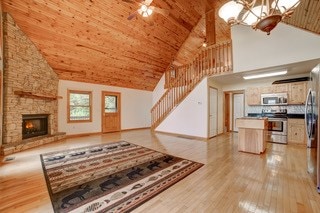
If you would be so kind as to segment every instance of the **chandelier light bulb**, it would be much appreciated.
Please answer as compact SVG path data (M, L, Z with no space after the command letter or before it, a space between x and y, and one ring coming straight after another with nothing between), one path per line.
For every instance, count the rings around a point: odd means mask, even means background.
M141 9L141 11L145 12L149 9L148 8L146 5L142 5L140 9Z
M252 10L248 10L244 15L245 19L244 18L243 22L249 25L251 25L257 22L260 17L260 19L266 16L265 14L267 13L267 7L268 6L262 5L254 7Z
M287 10L292 8L296 8L300 3L300 1L298 0L276 0L272 3L271 7L277 10L280 10L282 14L283 13Z
M153 13L153 10L149 8L148 7L147 11L146 11L149 16Z
M231 2L228 2L221 7L219 11L219 16L226 22L227 22L231 19L237 19L237 18L244 6L241 4L239 4L234 1L229 1Z

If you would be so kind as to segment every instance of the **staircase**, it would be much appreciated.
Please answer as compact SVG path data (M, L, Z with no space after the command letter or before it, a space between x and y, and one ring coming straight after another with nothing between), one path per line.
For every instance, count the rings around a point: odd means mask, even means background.
M223 43L213 45L207 47L200 52L190 64L184 65L177 68L173 71L169 70L165 73L167 90L166 91L153 107L151 110L151 128L154 129L170 114L177 105L181 103L203 78L228 72L232 71L232 47L231 40Z

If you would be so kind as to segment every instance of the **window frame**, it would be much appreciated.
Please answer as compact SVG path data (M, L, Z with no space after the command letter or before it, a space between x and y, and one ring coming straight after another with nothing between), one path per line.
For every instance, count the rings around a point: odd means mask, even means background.
M68 88L67 93L67 123L81 123L92 122L92 91L74 90L69 90ZM70 103L70 94L85 94L89 95L89 108L90 118L87 120L70 120L70 108L71 110ZM80 104L79 106L81 106Z

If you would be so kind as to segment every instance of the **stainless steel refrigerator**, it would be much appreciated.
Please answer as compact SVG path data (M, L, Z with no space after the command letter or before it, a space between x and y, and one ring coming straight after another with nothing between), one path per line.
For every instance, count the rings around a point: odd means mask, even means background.
M319 122L318 115L320 114L319 109L320 93L319 89L320 79L320 63L311 71L310 76L309 89L306 102L305 113L306 128L307 140L307 158L308 172L311 176L316 185L318 191L320 194L320 164L319 160L320 156L320 143L319 141L320 137L318 137L320 133L319 128L320 127Z

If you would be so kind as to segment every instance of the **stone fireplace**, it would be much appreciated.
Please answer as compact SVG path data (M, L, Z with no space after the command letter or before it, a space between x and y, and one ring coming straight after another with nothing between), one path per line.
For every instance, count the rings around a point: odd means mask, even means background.
M1 154L6 155L59 140L65 138L65 133L58 132L58 86L59 80L57 75L51 68L37 48L32 42L20 29L9 14L4 13L3 22L4 38L3 36L4 58L5 62L3 76L3 130L1 150Z
M48 116L50 115L42 114L33 114L29 115L22 115L22 139L26 139L40 136L47 135L48 133Z

